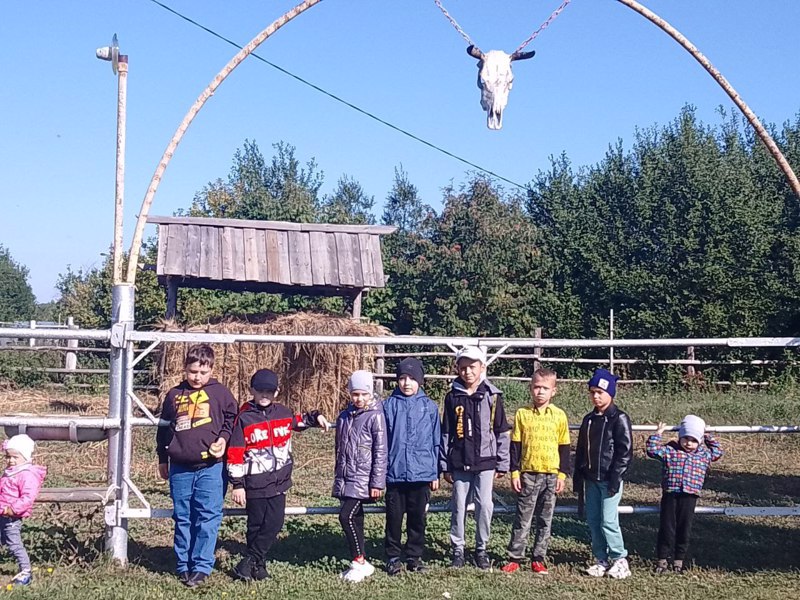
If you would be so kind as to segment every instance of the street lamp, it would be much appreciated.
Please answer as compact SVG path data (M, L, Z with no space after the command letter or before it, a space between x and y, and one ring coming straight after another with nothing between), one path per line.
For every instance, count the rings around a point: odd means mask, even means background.
M112 311L111 309L112 331L134 327L134 285L123 284L122 277L123 206L125 149L127 76L128 68L127 55L120 55L116 33L110 45L96 50L96 58L111 62L112 71L118 79L115 206L114 221ZM129 491L126 479L130 463L131 433L130 426L131 408L129 395L132 391L132 344L120 339L115 340L112 334L109 375L109 419L120 419L121 428L108 431L108 459L107 476L110 489L114 490L114 507L127 509ZM106 550L123 565L127 564L127 547L128 541L127 520L116 518L106 526Z
M103 47L96 49L96 55L98 59L111 62L112 71L118 78L117 129L116 152L116 173L114 227L113 258L113 283L118 284L122 282L122 258L123 224L124 182L125 152L126 110L128 57L119 53L117 34L114 34L110 46Z

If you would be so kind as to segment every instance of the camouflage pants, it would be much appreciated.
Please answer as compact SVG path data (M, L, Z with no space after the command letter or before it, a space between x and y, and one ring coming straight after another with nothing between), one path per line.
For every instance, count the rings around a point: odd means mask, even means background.
M551 524L556 502L555 488L557 479L557 474L528 473L524 471L521 475L522 490L518 497L512 535L508 548L509 559L517 563L524 560L528 537L534 516L536 520L536 528L534 546L532 555L534 561L544 562L551 534Z

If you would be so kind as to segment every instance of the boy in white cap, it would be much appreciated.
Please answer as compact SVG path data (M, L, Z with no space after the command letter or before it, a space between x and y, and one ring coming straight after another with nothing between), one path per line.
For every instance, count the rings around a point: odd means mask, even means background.
M646 447L647 455L662 462L662 496L660 508L660 524L657 541L657 562L655 573L660 574L668 572L671 557L674 572L681 574L685 572L684 562L688 551L692 524L696 503L703 486L706 473L711 463L722 457L723 452L718 441L705 432L705 422L699 416L687 415L680 424L678 440L662 445L661 436L667 428L666 423L659 423L656 432L648 438Z
M486 355L480 347L467 346L456 354L456 370L458 374L445 398L441 430L440 467L445 480L453 486L450 537L452 552L451 566L457 568L465 566L465 529L467 497L474 498L475 504L476 534L475 566L486 571L491 565L487 551L493 507L493 479L503 477L510 469L510 426L505 415L502 392L486 379Z
M32 463L32 459L35 443L28 435L21 434L4 441L2 445L7 466L0 478L0 545L6 546L16 559L19 571L11 580L10 585L30 585L32 578L31 563L21 539L22 519L31 516L33 504L38 494L46 474L46 468Z

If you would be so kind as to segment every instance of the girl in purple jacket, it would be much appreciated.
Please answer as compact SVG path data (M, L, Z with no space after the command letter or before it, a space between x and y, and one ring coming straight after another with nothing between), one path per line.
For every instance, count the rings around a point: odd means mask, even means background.
M341 501L339 519L349 546L352 559L351 566L339 576L347 582L360 582L374 573L374 567L365 559L363 503L380 499L385 487L387 466L387 448L386 425L382 402L374 393L372 372L356 371L351 375L348 386L352 403L338 416L336 427L336 465L332 495Z
M21 531L22 519L31 515L33 503L37 497L46 473L45 467L35 465L31 462L35 444L29 436L21 434L4 441L2 445L6 462L6 468L0 478L0 545L6 546L16 559L19 571L11 580L10 585L29 585L32 579L30 560L21 539Z

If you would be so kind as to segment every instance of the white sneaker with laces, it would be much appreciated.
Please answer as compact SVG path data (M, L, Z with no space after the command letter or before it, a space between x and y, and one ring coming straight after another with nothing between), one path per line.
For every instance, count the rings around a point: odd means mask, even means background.
M628 562L625 558L621 558L614 561L612 565L606 573L607 576L616 579L623 579L629 577L631 573Z
M609 562L601 560L595 564L586 569L586 574L593 577L603 577L606 573L609 568Z

